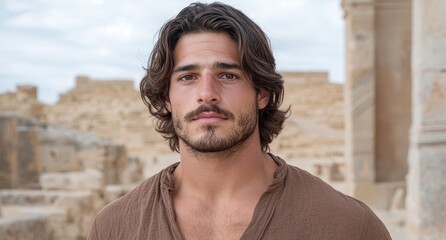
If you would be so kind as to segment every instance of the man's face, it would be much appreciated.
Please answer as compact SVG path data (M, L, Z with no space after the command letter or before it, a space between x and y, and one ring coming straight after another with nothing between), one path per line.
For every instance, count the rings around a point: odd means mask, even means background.
M223 33L215 33L204 32L188 34L180 38L174 51L174 69L170 81L169 97L166 102L168 108L172 113L175 131L182 142L195 151L202 152L219 152L228 150L244 142L251 137L254 133L258 133L257 121L258 117L258 110L264 108L268 101L268 94L263 91L257 92L251 84L248 75L240 69L239 55L237 44L227 35Z

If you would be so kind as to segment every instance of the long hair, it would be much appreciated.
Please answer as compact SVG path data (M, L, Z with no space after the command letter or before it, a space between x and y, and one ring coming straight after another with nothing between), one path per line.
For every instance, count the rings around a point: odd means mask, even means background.
M140 89L142 100L156 120L156 129L163 137L169 141L169 145L172 150L179 152L179 138L175 132L171 114L166 107L166 101L169 92L170 80L174 65L173 58L173 52L179 39L186 34L201 32L215 32L228 34L237 44L240 55L241 69L249 75L252 80L253 87L258 91L262 88L271 94L267 106L259 111L260 142L263 151L269 151L269 145L282 129L284 120L288 117L289 109L283 110L278 109L282 103L284 93L282 76L276 71L275 60L270 47L269 39L257 24L240 11L230 6L220 3L205 4L201 3L193 3L180 11L178 15L164 24L158 33L158 39L149 58L146 74L140 83Z

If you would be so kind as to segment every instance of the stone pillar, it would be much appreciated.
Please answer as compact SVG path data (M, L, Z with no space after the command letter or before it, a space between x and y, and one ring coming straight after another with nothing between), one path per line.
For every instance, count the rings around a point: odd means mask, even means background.
M375 37L374 22L375 8L373 0L343 0L342 4L344 11L344 15L346 26L346 65L345 104L346 108L345 117L346 141L346 155L347 168L346 181L348 194L361 199L368 199L369 190L375 179L374 163L375 157L374 155L375 111Z
M128 158L127 155L127 151L124 145L114 144L109 144L104 146L104 167L103 171L105 176L106 184L117 184L122 182L123 178L123 174L127 166L127 162Z
M14 115L4 114L0 116L0 188L37 188L39 183L38 181L41 173L40 148L39 142L40 140L40 133L38 129L32 126L20 126L21 119Z
M17 118L15 115L3 114L0 117L0 189L5 188L11 188L17 185L18 178L17 169L17 134L16 130L17 126Z
M18 127L17 131L18 135L17 148L17 160L18 183L16 187L23 188L39 188L39 178L42 171L41 157L40 150L40 134L39 130L33 127Z
M408 235L416 239L446 239L446 116L446 22L444 16L446 12L446 0L413 0L413 37L412 74L413 78L412 95L413 109L409 157L408 192L406 203L408 215L407 219Z
M411 13L411 0L375 0L375 61L376 65L375 128L375 183L404 182L408 169L407 159L409 146L409 132L411 120Z

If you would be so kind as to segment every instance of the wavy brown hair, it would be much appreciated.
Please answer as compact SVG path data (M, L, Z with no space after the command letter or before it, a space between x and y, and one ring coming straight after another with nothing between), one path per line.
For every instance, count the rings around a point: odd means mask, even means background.
M170 84L170 79L174 65L173 52L179 39L186 34L201 32L220 32L228 34L238 45L240 56L241 69L247 73L252 80L252 84L257 91L263 89L271 93L267 106L259 111L260 142L263 151L269 151L269 145L282 129L284 120L288 117L289 109L283 110L278 109L282 103L284 93L282 76L276 70L275 61L270 46L269 39L257 24L240 11L230 6L220 3L205 4L201 3L193 3L180 11L178 15L164 24L158 33L158 39L149 58L146 74L140 84L140 89L142 100L156 120L156 130L161 133L163 137L169 141L170 149L179 152L179 138L175 132L171 114L166 107L166 100L168 96Z

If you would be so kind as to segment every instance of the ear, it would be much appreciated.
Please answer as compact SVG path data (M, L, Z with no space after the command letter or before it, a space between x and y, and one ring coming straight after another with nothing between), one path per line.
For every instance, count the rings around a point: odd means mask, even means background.
M172 109L170 100L169 96L167 96L165 102L166 109L170 112L172 112Z
M260 89L260 91L258 93L258 105L259 109L262 109L266 107L269 102L270 94L270 92L264 89Z

